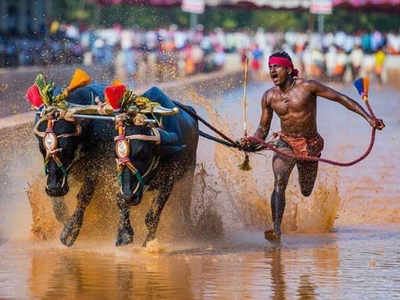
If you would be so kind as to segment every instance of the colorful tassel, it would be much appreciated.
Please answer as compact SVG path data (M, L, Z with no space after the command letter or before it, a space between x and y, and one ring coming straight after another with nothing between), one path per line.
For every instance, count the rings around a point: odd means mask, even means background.
M117 110L121 108L121 103L120 103L123 96L126 91L126 89L125 85L117 85L115 86L109 86L105 88L105 93L106 101L111 105L114 110Z
M83 70L78 68L79 69L76 69L69 85L67 89L69 90L67 91L72 91L76 89L77 88L82 87L90 83L91 79L89 75Z
M27 90L26 97L33 107L38 108L43 104L42 98L40 94L38 86L35 84L34 84Z
M124 85L122 81L120 79L116 79L112 82L112 86Z
M358 92L364 100L366 100L368 99L369 85L369 78L359 78L353 83Z
M363 97L364 97L368 98L369 90L369 78L363 78L363 82L364 92Z
M358 78L360 79L355 80L354 83L353 83L359 94L362 95L364 90L363 85L363 78Z

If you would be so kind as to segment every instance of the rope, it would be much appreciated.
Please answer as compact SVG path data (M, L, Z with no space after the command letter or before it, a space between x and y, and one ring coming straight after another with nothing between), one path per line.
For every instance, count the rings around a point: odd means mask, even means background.
M232 144L226 141L210 135L200 130L199 131L199 135L203 137L216 142L229 147L238 148L238 145L236 144Z
M210 124L202 118L196 113L190 110L183 105L177 102L174 102L178 107L186 112L194 118L198 119L200 121L205 125L222 137L226 142L216 138L208 135L209 137L203 136L205 137L228 146L233 147L239 148L239 144L228 137L216 128ZM228 141L230 145L227 145ZM202 133L206 135L208 134Z
M358 158L352 161L348 162L340 162L323 158L312 156L298 156L285 153L272 146L270 142L266 142L258 137L253 136L249 138L257 142L260 147L253 149L245 149L217 129L202 118L196 113L188 109L183 105L179 103L174 102L177 106L186 112L193 117L197 119L212 130L222 137L224 140L218 138L201 131L199 131L200 136L204 137L211 140L229 147L237 148L241 151L248 153L261 151L266 149L274 152L280 155L289 159L302 160L309 161L322 162L338 166L346 167L351 166L359 162L367 157L370 153L373 147L375 141L375 137L376 129L372 127L370 142L368 147L366 151ZM375 115L368 101L365 101L367 107L373 119L376 119Z
M267 143L261 139L257 137L249 137L254 140L260 145L286 158L300 160L313 161L317 161L344 167L351 166L366 158L368 156L372 149L374 144L375 138L375 134L376 130L374 127L371 132L371 137L369 146L363 155L356 159L352 161L348 162L340 162L318 157L310 156L298 156L285 153L272 146L270 143ZM262 149L259 150L263 150L263 147Z

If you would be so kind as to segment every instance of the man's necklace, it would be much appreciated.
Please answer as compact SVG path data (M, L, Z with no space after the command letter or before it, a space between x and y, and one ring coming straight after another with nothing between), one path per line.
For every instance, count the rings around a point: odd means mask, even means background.
M296 81L294 78L293 81L291 85L287 90L287 91L284 92L283 95L282 99L284 103L288 103L289 101L288 93L294 86Z

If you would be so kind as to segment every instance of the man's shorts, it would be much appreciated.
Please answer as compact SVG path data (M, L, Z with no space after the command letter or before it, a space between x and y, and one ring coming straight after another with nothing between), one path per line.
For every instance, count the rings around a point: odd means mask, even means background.
M324 146L324 141L322 137L318 134L314 137L309 139L303 138L296 138L287 136L279 132L276 134L279 138L273 143L276 148L288 148L294 151L295 156L304 157L320 157Z

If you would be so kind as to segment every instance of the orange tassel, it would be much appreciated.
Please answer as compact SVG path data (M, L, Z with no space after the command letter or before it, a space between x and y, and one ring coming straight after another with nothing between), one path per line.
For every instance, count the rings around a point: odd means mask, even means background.
M72 91L76 89L77 88L82 87L90 83L91 79L89 75L83 70L78 68L79 69L76 69L69 85L67 89L68 91Z
M112 86L123 85L124 85L122 81L120 79L116 79L112 82Z
M364 92L368 97L369 89L369 78L365 77L364 79L363 77L363 82Z

